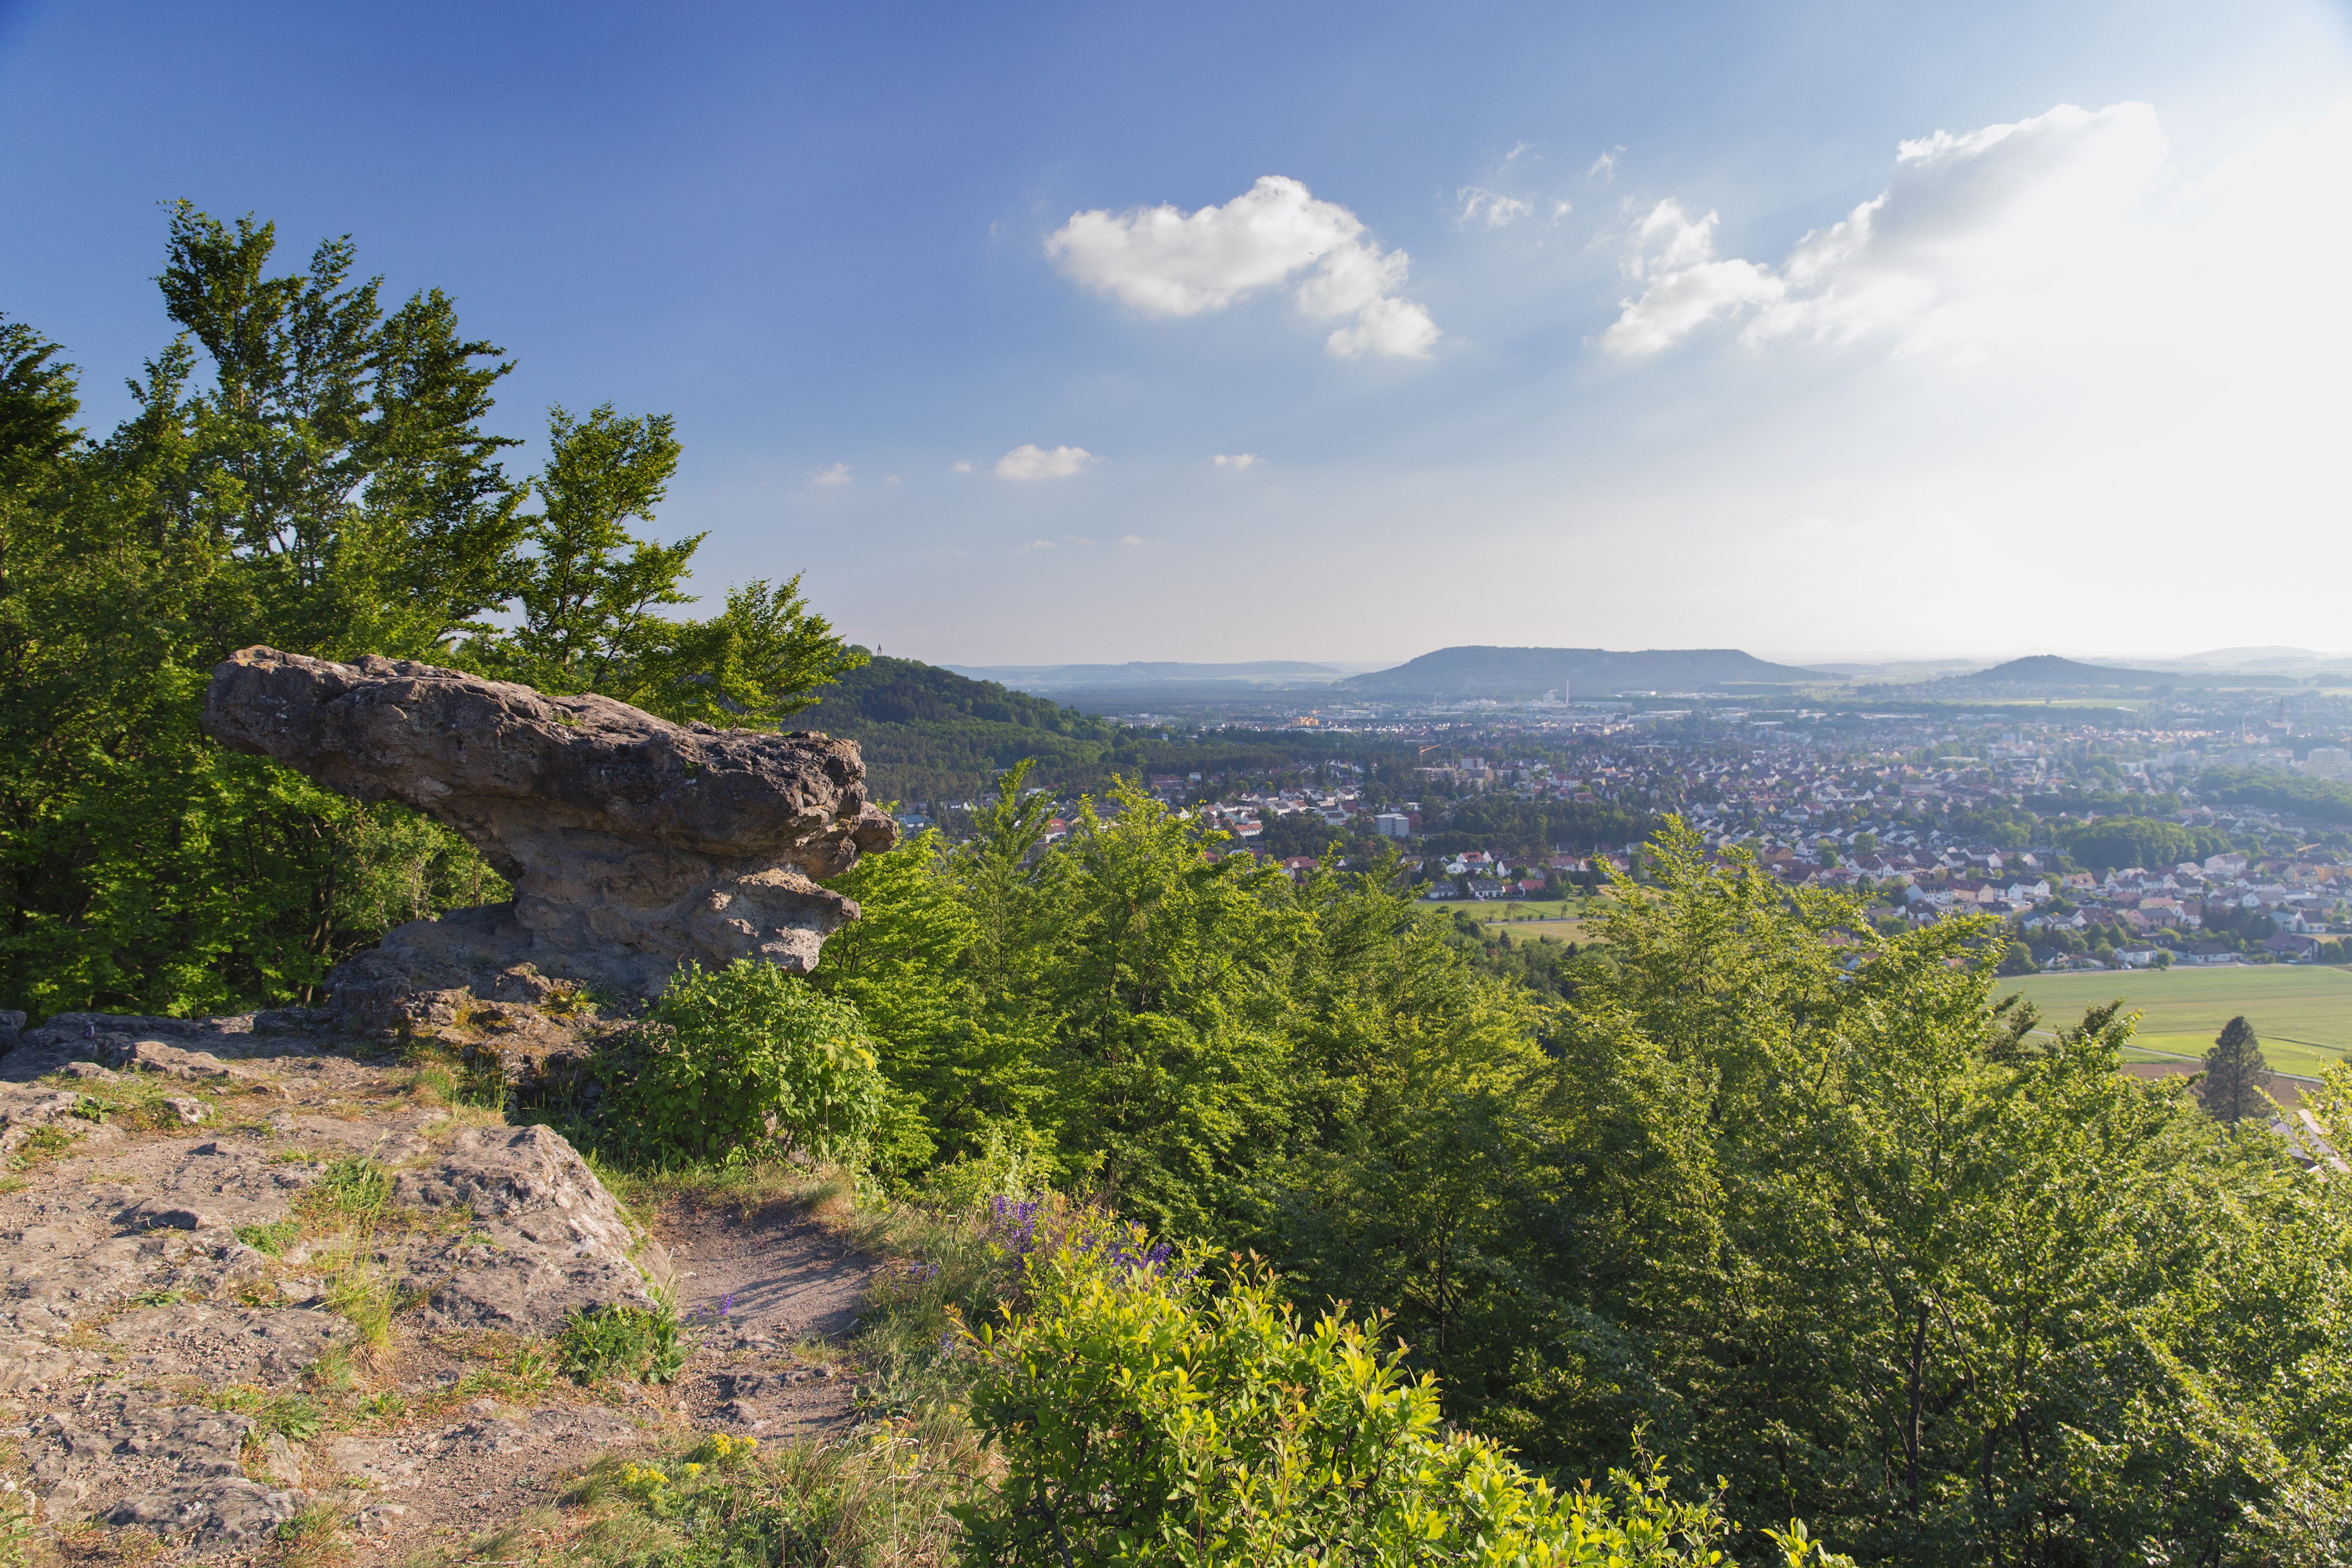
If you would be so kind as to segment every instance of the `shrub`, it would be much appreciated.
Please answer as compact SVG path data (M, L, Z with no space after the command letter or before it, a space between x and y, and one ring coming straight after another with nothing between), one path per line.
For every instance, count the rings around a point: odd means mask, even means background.
M673 1300L667 1291L656 1291L653 1309L614 1303L572 1312L559 1335L559 1353L564 1371L581 1384L593 1384L618 1376L634 1377L642 1382L667 1384L676 1376L687 1358Z
M657 1164L746 1159L765 1145L782 1145L828 1159L862 1155L881 1114L884 1082L855 1006L823 994L770 964L746 959L714 973L688 965L651 1009L647 1021L600 1061L599 1074L609 1094L608 1139L641 1160Z
M1433 1378L1408 1379L1399 1367L1402 1351L1376 1347L1377 1326L1327 1314L1306 1325L1276 1297L1271 1274L1252 1265L1219 1290L1122 1227L1080 1225L1026 1259L1031 1305L1003 1332L974 1336L984 1364L969 1411L1006 1465L1002 1487L962 1507L965 1563L1060 1568L1112 1563L1600 1564L1665 1568L1716 1563L1735 1527L1708 1500L1677 1500L1654 1464L1644 1474L1614 1473L1610 1489L1558 1495L1486 1440L1443 1434ZM1833 1563L1794 1528L1776 1541L1786 1563Z

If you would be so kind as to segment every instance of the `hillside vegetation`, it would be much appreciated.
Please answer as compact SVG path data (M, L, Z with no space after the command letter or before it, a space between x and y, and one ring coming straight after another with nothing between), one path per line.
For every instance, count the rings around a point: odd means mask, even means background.
M1392 858L1290 875L1244 857L1209 858L1198 825L1128 782L1046 837L1055 798L1014 767L983 795L969 842L922 832L834 881L864 909L805 977L751 963L686 976L584 1046L582 1071L530 1105L615 1171L681 1184L839 1160L866 1196L933 1228L875 1297L859 1446L685 1448L676 1467L588 1477L579 1506L634 1506L643 1535L596 1534L611 1563L822 1563L854 1472L879 1561L987 1563L2169 1563L2323 1564L2347 1558L2352 1463L2352 1177L2302 1163L2259 1113L2225 1125L2174 1084L2126 1077L2130 1020L2112 1006L2051 1021L1994 998L1997 924L1969 917L1882 935L1848 896L1783 888L1736 849L1715 860L1679 820L1482 803L1481 831L1538 838L1655 830L1642 882L1601 901L1592 948L1506 943L1414 904ZM847 648L787 583L742 585L708 619L670 621L697 541L641 539L678 454L666 418L555 412L541 472L507 476L486 415L504 364L431 292L384 312L338 241L297 276L269 278L270 232L179 209L163 279L180 341L151 366L133 419L99 443L76 433L74 380L36 333L0 324L0 956L10 1005L180 1014L314 995L331 964L397 922L501 891L467 844L404 810L353 801L205 741L193 719L212 662L254 641L331 658L394 653L625 699L677 719L835 728L869 744L884 795L975 787L1018 757L1089 780L1115 768L1277 762L1324 737L1194 745L1133 736L1000 687ZM681 1327L659 1302L575 1325L621 1362L659 1376ZM2352 1136L2352 1072L2304 1103L2337 1145ZM43 1089L51 1118L110 1114L103 1100Z
M1104 720L990 681L979 681L918 661L882 656L846 674L794 722L859 741L877 799L929 801L973 798L987 791L997 774L1027 758L1036 759L1039 784L1097 783L1117 767L1134 768L1146 755L1143 740Z

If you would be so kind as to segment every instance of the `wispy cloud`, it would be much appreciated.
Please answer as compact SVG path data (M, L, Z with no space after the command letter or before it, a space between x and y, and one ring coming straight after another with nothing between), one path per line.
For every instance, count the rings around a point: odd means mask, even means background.
M810 477L813 484L829 486L845 486L853 483L853 476L849 465L841 462L836 462L824 468L813 473Z
M1534 210L1528 202L1480 186L1466 186L1456 193L1460 207L1456 223L1465 226L1482 221L1488 229L1500 228L1528 215Z
M1235 454L1219 454L1213 455L1211 461L1215 467L1239 471L1250 469L1262 464L1265 460L1257 455L1247 453Z
M1604 183L1612 182L1616 167L1621 156L1626 150L1622 144L1605 151L1597 157L1588 170L1587 174L1588 179L1599 179Z
M974 472L974 465L970 460L958 460L951 465L950 472L960 474L967 474Z

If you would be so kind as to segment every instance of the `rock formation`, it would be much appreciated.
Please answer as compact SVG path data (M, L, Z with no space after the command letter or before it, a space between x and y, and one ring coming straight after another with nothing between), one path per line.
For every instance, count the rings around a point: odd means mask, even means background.
M533 1502L550 1503L597 1454L618 1448L659 1464L683 1432L838 1435L856 1418L853 1390L824 1356L804 1357L803 1334L828 1333L818 1281L854 1311L874 1270L796 1210L747 1225L737 1204L666 1203L641 1222L623 1208L580 1153L551 1126L499 1124L494 1112L441 1105L431 1071L392 1066L308 1011L190 1019L63 1013L26 1030L0 1058L0 1562L36 1562L74 1561L279 1562L278 1531L301 1515L357 1527L359 1561L400 1562L505 1523ZM624 1364L585 1387L562 1374L572 1314L628 1307L660 1318L685 1310L670 1380L646 1385ZM376 1197L352 1204L352 1175L373 1176Z
M868 801L856 744L823 736L676 726L601 695L558 696L414 662L369 656L349 665L255 646L216 667L201 719L205 732L230 748L269 758L357 800L402 801L462 833L515 888L515 901L407 924L330 980L341 1009L404 994L459 989L515 1003L542 1000L545 977L636 996L656 994L685 960L716 967L750 956L800 971L814 967L824 937L857 915L853 901L816 885L895 841L895 823Z

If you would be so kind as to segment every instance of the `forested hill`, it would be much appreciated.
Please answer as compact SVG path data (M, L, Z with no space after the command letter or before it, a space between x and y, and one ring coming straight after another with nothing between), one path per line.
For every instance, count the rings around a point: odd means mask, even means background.
M1764 684L1799 684L1830 679L1818 672L1769 663L1736 649L1619 651L1598 649L1460 646L1437 650L1390 670L1355 676L1339 684L1339 690L1372 695L1529 697L1568 685L1572 695L1599 696L1632 690L1661 691Z
M877 656L825 690L822 702L794 716L793 726L856 739L863 750L875 799L912 802L971 798L989 788L997 773L1026 758L1035 758L1040 784L1091 785L1097 775L1143 761L1142 740L1103 720L1061 705L920 662Z

